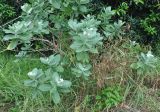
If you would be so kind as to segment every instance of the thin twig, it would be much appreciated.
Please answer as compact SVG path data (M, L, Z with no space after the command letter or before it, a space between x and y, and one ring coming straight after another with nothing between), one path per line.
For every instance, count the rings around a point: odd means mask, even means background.
M21 17L20 15L19 17L15 18L12 20L0 26L0 28L2 28L11 23L15 21Z
M53 43L48 40L40 38L33 38L30 40L34 40L46 42L50 44L52 46L54 46L54 43Z
M58 52L54 49L38 49L34 50L36 49L33 49L29 50L25 50L28 52L44 52L51 51Z

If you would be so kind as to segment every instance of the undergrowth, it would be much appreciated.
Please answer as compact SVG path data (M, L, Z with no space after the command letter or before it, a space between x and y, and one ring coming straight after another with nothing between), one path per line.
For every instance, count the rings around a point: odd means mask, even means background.
M157 7L154 12L151 7L145 6L151 12L148 17L145 17L144 20L136 19L137 16L142 17L139 15L134 16L135 12L130 10L131 6L136 6L136 11L139 10L139 6L147 4L142 0L134 0L123 2L117 1L113 7L105 5L111 2L100 1L97 5L95 0L30 0L21 6L22 14L14 19L5 23L1 26L0 35L1 40L0 49L0 111L7 112L60 112L138 112L159 112L160 84L160 58L154 54L158 53L158 43L154 49L150 46L153 44L147 45L139 43L141 39L138 39L145 35L158 36L158 25L155 24L159 21L159 13L156 13ZM128 17L129 13L133 13L133 17ZM132 27L133 22L138 22L138 26L137 23ZM2 9L4 15L6 10ZM137 41L131 41L131 39L139 40ZM8 11L7 14L12 15ZM14 13L14 9L11 9Z
M1 58L0 62L1 68L0 75L1 79L0 83L1 101L1 110L15 112L33 112L37 111L44 112L42 111L53 112L73 112L80 112L107 111L130 111L155 112L159 111L159 75L155 73L152 75L143 76L142 80L137 78L135 71L131 69L130 64L137 62L137 56L142 52L146 52L151 49L144 47L142 48L139 44L132 46L131 41L125 40L120 41L115 41L112 45L106 44L105 46L108 50L104 49L102 54L99 58L95 55L92 55L92 61L94 65L93 74L88 81L77 79L73 77L72 86L73 90L69 94L63 95L61 103L57 105L53 105L53 101L48 97L41 95L35 100L30 96L31 92L28 88L23 86L23 81L27 79L26 73L34 67L39 66L42 70L48 67L41 64L38 58L36 57L31 60L26 58L19 60L13 57L13 55L8 54L8 56L1 54ZM112 101L111 97L116 98L115 103L111 103ZM117 86L120 90L120 91L112 89ZM108 89L110 90L114 94L107 93ZM104 102L105 98L102 94L106 94L106 102ZM71 72L70 70L65 72L67 73ZM71 76L65 76L69 78ZM118 95L117 97L113 94ZM120 100L117 99L119 96ZM103 98L101 101L101 96Z

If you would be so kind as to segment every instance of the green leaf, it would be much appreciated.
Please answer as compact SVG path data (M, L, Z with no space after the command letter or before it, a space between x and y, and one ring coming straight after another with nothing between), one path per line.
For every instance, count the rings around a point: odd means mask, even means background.
M40 58L41 62L50 66L56 66L60 63L61 57L59 54L57 55L52 55L46 58Z
M34 99L38 97L38 95L42 94L41 93L37 88L33 90L32 93L32 98Z
M27 0L31 3L33 3L35 1L33 0Z
M28 76L32 79L34 80L37 79L43 75L43 73L42 69L39 69L35 68L30 72L29 71Z
M96 100L100 100L101 98L100 94L99 96L98 94L96 97Z
M73 43L70 46L70 48L74 49L77 53L85 52L90 51L88 52L96 53L98 52L96 46L98 45L102 45L102 41L103 37L101 37L100 33L96 31L98 30L97 28L100 23L100 21L98 21L93 17L89 15L87 15L87 17L85 19L78 23L77 20L69 20L68 24L73 31L70 32L70 35L71 33L73 39Z
M90 0L80 0L80 4L86 4L90 2Z
M90 52L95 53L95 54L99 52L98 51L95 47L94 49L90 49Z
M84 13L88 11L86 6L82 5L82 7L81 5L79 9L81 12L85 12Z
M38 83L37 81L31 80L25 80L24 83L25 86L36 87L37 87Z
M69 27L73 29L73 30L77 30L78 26L77 23L78 25L77 20L72 20L71 18L68 22Z
M107 20L107 22L110 18L111 20L111 18L115 13L115 11L112 11L110 6L105 8L104 7L102 14L101 13L103 20Z
M18 44L18 41L16 40L12 40L14 41L11 41L7 48L7 50L12 50L16 48Z
M5 29L2 30L6 33L14 33L14 30L9 29L11 30Z
M87 79L87 77L91 74L90 70L92 66L89 64L85 64L77 63L76 66L76 68L73 68L71 69L73 73L74 74L78 77L82 76L83 78Z
M78 10L77 6L72 6L72 10L77 11Z
M11 39L17 39L18 37L14 35L8 34L10 35L5 35L3 38L3 40L7 41Z
M84 52L80 52L82 53L77 53L76 57L78 61L82 61L83 63L87 62L88 64L89 60L89 56L88 53Z
M22 10L28 14L30 14L33 9L32 9L31 5L30 5L26 3L27 4L25 4L22 6L21 7Z
M33 85L31 84L35 81L31 80L26 80L25 82L24 80L24 85L27 86Z
M51 89L51 85L47 84L42 84L37 88L40 90L45 92L46 91L50 91Z
M58 90L61 92L64 93L68 93L72 90L69 88L63 88Z
M58 66L57 68L56 66L56 71L59 72L64 72L64 68L62 66Z
M55 88L51 90L51 95L52 99L54 102L56 104L60 103L61 99L60 100L60 96L56 88Z
M70 81L64 80L63 82L57 83L57 86L61 88L70 88L72 83Z
M61 5L61 0L49 0L49 1L54 7L55 8L60 9Z

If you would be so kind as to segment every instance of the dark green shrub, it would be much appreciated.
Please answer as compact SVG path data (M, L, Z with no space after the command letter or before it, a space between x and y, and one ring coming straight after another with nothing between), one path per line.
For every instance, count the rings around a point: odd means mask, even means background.
M121 95L122 90L123 89L118 86L111 86L113 87L108 87L103 90L102 90L100 94L96 96L96 102L97 100L96 106L96 110L99 110L97 111L102 110L108 109L115 106L116 106L122 102L123 98L122 93Z
M128 29L126 30L130 30L131 37L135 39L134 40L138 41L144 44L148 44L152 45L157 43L160 39L160 35L158 33L160 30L160 1L158 0L118 0L114 1L110 0L101 0L101 3L104 5L108 5L112 6L115 11L117 15L117 18L120 18L124 20L122 21L127 21L129 25ZM97 0L94 1L97 2Z
M0 1L0 24L4 23L5 22L9 19L10 19L15 16L15 9L11 6L5 3Z

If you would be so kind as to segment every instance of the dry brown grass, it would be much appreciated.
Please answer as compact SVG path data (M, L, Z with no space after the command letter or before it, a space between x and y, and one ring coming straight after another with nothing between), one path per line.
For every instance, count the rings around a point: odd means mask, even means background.
M150 93L154 93L149 91L151 88L154 92L160 83L160 79L157 77L152 78L148 77L147 76L143 84L144 85L139 85L139 82L137 82L136 77L136 72L131 69L130 66L133 62L137 61L137 55L140 53L134 53L128 49L123 47L123 45L127 43L129 44L129 40L121 40L123 41L118 41L113 44L113 43L109 44L107 43L102 51L101 55L97 56L98 55L92 55L91 60L92 58L93 68L93 73L88 81L85 82L81 81L79 87L75 93L76 101L75 99L74 106L74 112L91 112L91 107L87 107L85 103L85 99L87 95L89 95L93 98L91 103L94 104L96 103L94 98L101 90L107 86L119 85L124 89L123 94L124 94L129 83L131 84L131 88L126 95L122 103L120 104L116 107L103 112L118 112L121 110L124 112L152 112L153 109L150 108L154 105L156 109L156 105L155 104L151 105L152 104L148 104L150 99L146 100L146 104L142 104L137 107L134 104L134 100L136 100L135 94L132 94L137 92L136 88L138 88L142 89L146 87L146 85L151 85L147 88L147 92L144 92L144 96L150 96L150 98L157 98ZM159 99L154 101L159 101Z
M115 42L115 44L109 45L109 44L105 46L105 50L102 52L104 52L99 58L100 61L99 62L93 61L95 62L93 68L94 79L98 80L97 81L97 87L99 88L103 88L106 84L123 83L124 83L125 78L123 77L127 77L128 74L131 74L130 64L135 61L136 58L131 58L129 54L129 51L122 47L122 45L126 42L124 41L118 41L120 42ZM135 57L134 54L133 57Z
M143 82L141 86L141 83L137 79L136 72L131 69L130 66L133 62L137 61L137 54L138 56L140 52L133 52L128 49L124 48L123 45L127 43L129 44L129 41L127 40L121 40L123 41L118 41L113 44L107 44L104 46L105 48L100 56L96 57L92 57L93 59L93 79L96 80L97 90L103 89L103 88L107 86L111 86L117 84L122 86L120 87L126 87L130 81L130 83L133 83L133 87L127 94L126 99L121 103L129 107L128 109L125 108L124 111L126 110L126 112L131 112L136 110L138 112L152 112L153 109L154 110L159 109L158 108L156 104L149 104L154 101L149 102L149 100L148 100L138 108L134 107L132 107L134 104L132 102L137 99L133 93L134 92L140 92L135 89L138 88L142 89L147 87L147 91L149 91L151 89L154 91L159 90L160 86L160 75L158 75L158 74L153 77L151 76L145 77ZM150 95L150 92L145 92L144 90L144 97L148 96L149 99L149 97L154 99L155 97L156 96ZM143 49L142 47L142 53L144 50L144 52L150 49L150 47L144 47ZM158 100L154 100L155 102L160 101L159 97ZM116 111L116 108L111 111L114 112ZM155 105L154 109L151 107ZM118 108L123 108L125 107L117 107ZM145 106L149 105L148 106L148 107Z

